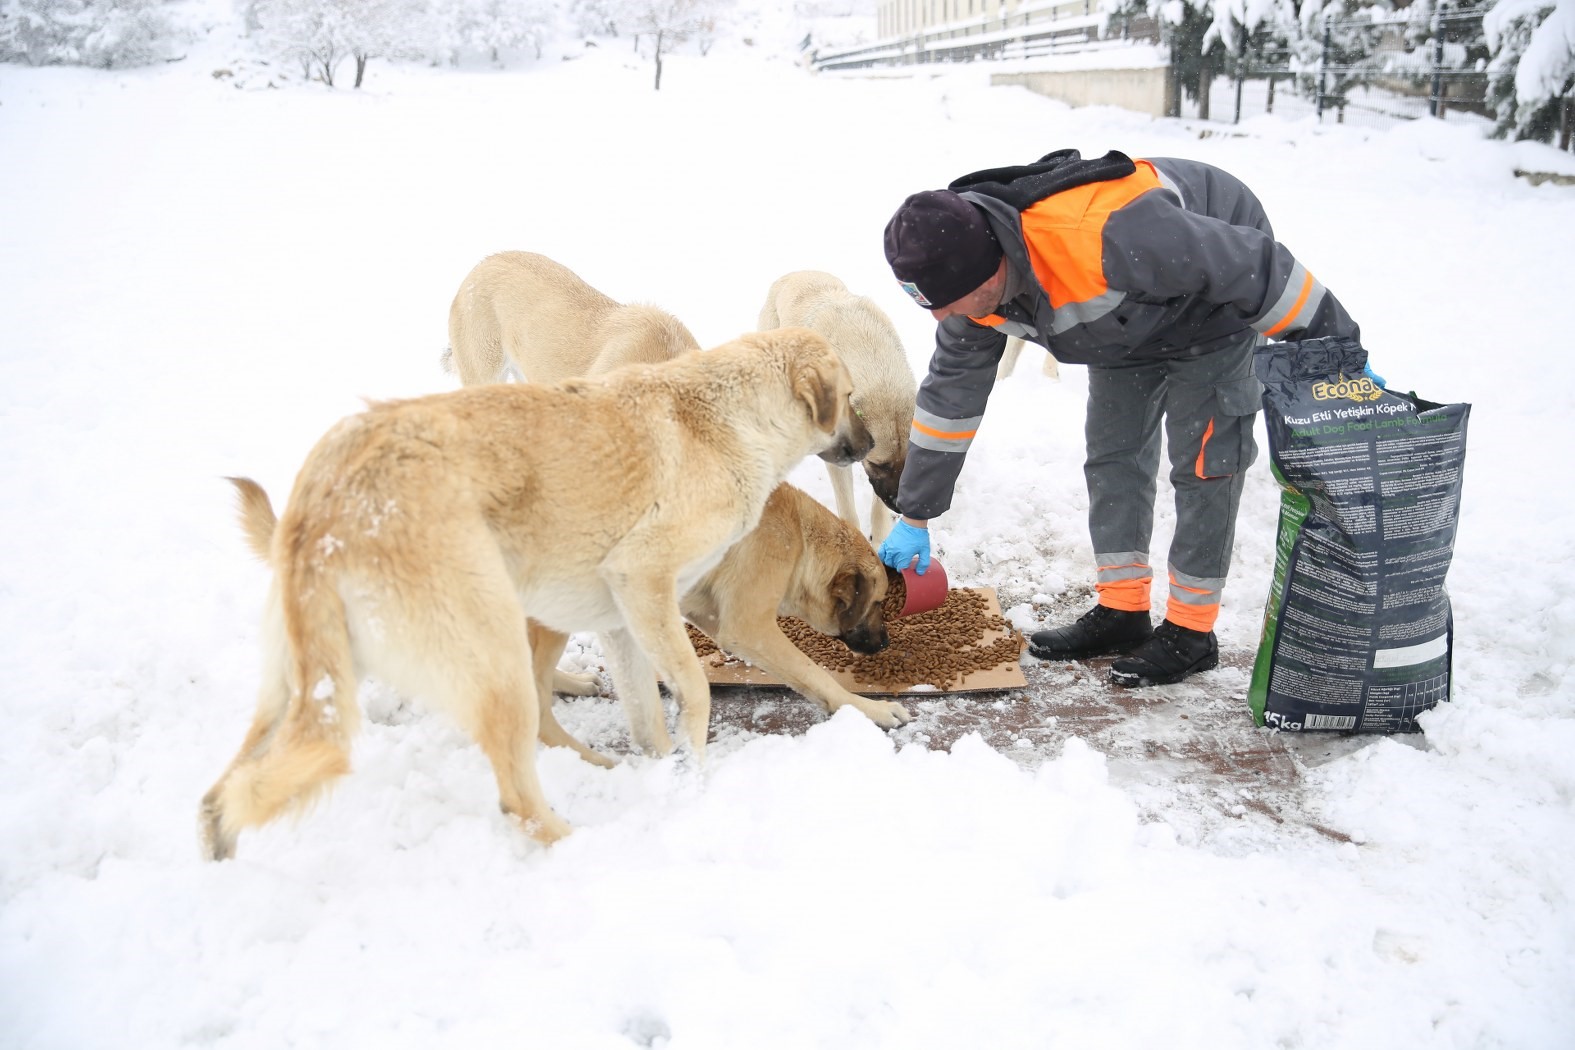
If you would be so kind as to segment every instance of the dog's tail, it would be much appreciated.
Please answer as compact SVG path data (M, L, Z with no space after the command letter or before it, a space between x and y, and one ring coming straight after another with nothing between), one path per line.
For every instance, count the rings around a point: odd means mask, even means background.
M308 806L336 777L349 771L350 741L360 722L346 608L332 573L331 548L306 542L304 535L281 544L268 617L274 626L265 633L264 691L251 732L232 765L204 800L202 814L209 857L230 857L239 832ZM265 492L249 479L231 478L239 491L242 522L250 547L267 559L277 523Z
M235 841L243 829L262 825L286 813L302 811L323 794L333 781L350 770L350 742L359 723L354 674L342 604L335 586L321 581L303 596L300 581L287 581L283 571L276 593L282 605L286 640L264 669L265 682L276 675L282 707L267 712L260 703L258 717L235 761L205 798L202 811L208 855L217 860L233 855Z
M265 562L269 561L272 538L277 522L276 516L266 491L249 477L227 477L237 490L237 508L240 521L248 546L257 557Z

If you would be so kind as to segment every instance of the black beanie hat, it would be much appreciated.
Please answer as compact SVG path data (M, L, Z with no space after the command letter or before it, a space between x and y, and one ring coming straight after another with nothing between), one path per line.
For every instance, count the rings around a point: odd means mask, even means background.
M905 199L885 228L884 245L887 261L904 290L921 306L931 310L948 305L976 290L996 272L1003 252L982 211L950 189L918 192Z

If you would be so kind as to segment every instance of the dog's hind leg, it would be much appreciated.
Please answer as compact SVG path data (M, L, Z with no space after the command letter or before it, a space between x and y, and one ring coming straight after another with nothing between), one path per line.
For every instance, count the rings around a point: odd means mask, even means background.
M401 601L428 619L409 635L408 642L423 649L416 656L428 689L435 691L464 724L488 758L496 777L502 810L522 821L528 834L547 845L569 834L570 826L549 807L535 768L540 712L526 619L521 613L515 590L490 535L472 536L449 535L456 560L448 564L451 573L430 577L428 594L407 586Z
M567 635L544 626L535 621L530 621L528 629L539 708L539 735L541 742L548 746L567 747L573 750L588 762L609 769L615 764L611 759L589 748L566 731L556 719L553 709L553 683L558 673L555 665L561 657L567 642Z
M854 485L852 467L827 463L826 467L833 491L836 511L840 518L862 534L862 529L854 498Z
M570 826L550 808L541 787L535 764L539 717L534 685L526 668L521 667L517 676L505 677L481 684L478 694L472 698L473 722L470 728L493 767L499 790L502 809L522 822L528 834L545 845L554 842L570 833Z

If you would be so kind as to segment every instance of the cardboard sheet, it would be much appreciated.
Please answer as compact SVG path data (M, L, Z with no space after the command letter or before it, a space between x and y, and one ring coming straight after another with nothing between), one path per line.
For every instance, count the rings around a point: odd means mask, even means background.
M969 673L957 684L945 689L922 684L903 689L893 689L857 682L851 672L830 670L832 677L851 692L863 695L900 695L917 696L1005 690L1026 687L1027 683L1018 660L1014 659L988 669ZM740 686L785 688L783 683L762 669L739 660L730 659L718 652L702 659L710 683L715 687ZM982 595L986 599L987 615L1000 618L1002 612L994 588L960 588L955 590L969 590ZM979 644L986 645L1011 633L1009 629L987 631Z

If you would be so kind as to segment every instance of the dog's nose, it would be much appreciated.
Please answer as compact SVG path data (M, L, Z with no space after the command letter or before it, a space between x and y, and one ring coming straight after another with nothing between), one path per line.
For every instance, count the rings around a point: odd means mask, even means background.
M865 458L863 465L874 493L893 513L901 514L897 500L904 463L890 464L877 464Z
M876 630L861 627L844 635L842 639L844 643L851 651L865 655L872 655L889 647L891 638L883 625Z
M828 462L840 466L849 466L861 460L868 453L869 448L860 449L850 440L844 440L835 443L827 449L819 453L819 457Z
M867 427L863 426L861 419L860 425L851 435L849 443L854 452L854 460L864 460L873 449L876 443L873 436Z

